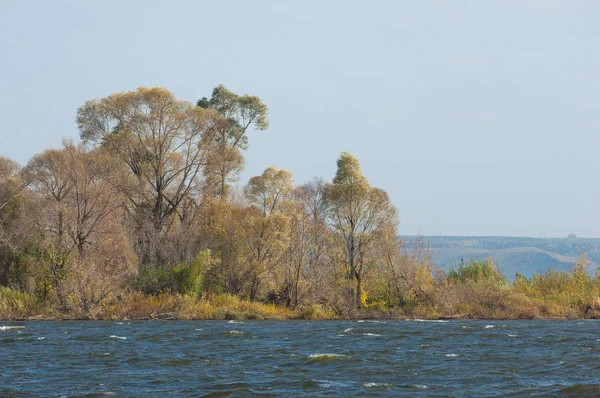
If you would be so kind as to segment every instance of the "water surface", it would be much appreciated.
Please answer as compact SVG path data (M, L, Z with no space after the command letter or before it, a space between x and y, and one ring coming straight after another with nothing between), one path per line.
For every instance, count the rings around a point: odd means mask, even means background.
M537 395L600 396L600 321L242 321L173 321L125 322L0 322L0 396L205 396L300 395L315 396L510 396Z

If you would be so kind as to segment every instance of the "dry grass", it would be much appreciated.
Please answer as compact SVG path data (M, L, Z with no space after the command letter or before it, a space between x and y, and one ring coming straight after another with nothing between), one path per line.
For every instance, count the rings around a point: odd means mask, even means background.
M41 313L45 313L49 311L49 307L39 301L35 295L29 294L21 291L15 290L5 287L0 287L0 319L23 319L37 315Z

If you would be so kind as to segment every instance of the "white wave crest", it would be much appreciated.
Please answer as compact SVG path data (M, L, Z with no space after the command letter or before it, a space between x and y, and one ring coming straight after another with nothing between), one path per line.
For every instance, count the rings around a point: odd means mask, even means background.
M514 334L510 334L507 336L512 337L518 337L518 335Z
M486 325L484 328L487 329L494 328L497 326L495 325Z
M440 323L448 323L451 321L445 320L437 320L419 319L413 319L413 321L419 322L423 322Z
M348 328L344 330L343 333L345 333L349 332L353 330L353 328Z
M24 326L0 326L0 331L3 331L15 329L24 329Z
M244 332L237 330L231 330L227 333L235 335L240 335L244 333Z
M242 324L245 322L235 320L231 320L227 322L230 324Z
M38 337L37 341L38 340L45 340L45 337Z
M456 354L447 354L444 356L449 357L457 357L460 355Z
M363 384L363 387L369 388L378 387L385 387L390 385L386 383L376 383L370 382L372 383L367 383Z
M341 358L346 356L341 354L327 353L315 353L317 354L312 354L307 357L312 358Z
M123 340L127 340L127 337L118 336L114 335L110 335L109 337L111 338Z
M363 333L364 336L373 336L378 337L382 336L380 334L368 333Z

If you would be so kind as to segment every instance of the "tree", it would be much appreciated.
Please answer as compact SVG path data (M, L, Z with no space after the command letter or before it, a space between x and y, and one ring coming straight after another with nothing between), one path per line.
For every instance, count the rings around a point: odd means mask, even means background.
M326 197L328 208L328 218L331 226L341 237L344 243L347 263L348 279L356 281L356 307L360 310L362 302L362 283L367 265L368 256L376 237L377 232L388 226L397 224L397 213L386 192L380 189L372 187L362 173L359 161L349 153L343 153L337 162L337 171L332 184L327 185Z
M45 223L47 232L57 238L53 245L54 259L54 266L58 268L64 268L66 258L72 249L66 242L65 214L67 205L66 199L75 185L71 175L71 167L69 156L66 150L49 149L33 157L28 164L26 171L32 185L33 190L39 194L46 202L46 216Z
M0 211L12 200L19 196L26 188L30 182L22 175L19 164L6 157L0 156Z
M283 260L289 241L289 219L281 210L281 206L293 189L293 178L290 172L269 167L259 176L252 177L244 190L245 194L251 205L242 221L244 234L249 252L249 272L248 279L250 283L250 299L255 300L263 278L264 274L274 271L275 267Z
M66 267L74 245L68 242L66 223L66 218L68 206L67 198L74 186L71 174L69 156L66 150L49 149L40 154L34 156L29 162L26 169L29 178L32 183L32 189L41 197L42 217L39 221L44 232L44 239L42 243L42 248L48 263L50 283L56 288L62 309L66 307L66 295L63 289L63 283L66 278ZM44 282L44 292L46 292L46 286Z
M68 224L66 227L67 233L80 254L83 254L85 248L93 237L106 229L105 222L111 215L123 206L122 194L110 183L114 180L113 175L118 172L118 167L114 166L113 158L104 150L89 151L84 144L76 146L71 142L64 142L64 150L67 158L68 174L72 187L67 198L67 203L71 210Z
M290 237L285 261L283 298L288 307L297 307L300 299L300 288L301 276L304 280L308 279L306 273L314 270L317 266L326 249L329 233L325 220L323 195L325 184L319 179L314 179L313 181L298 187L291 194L291 200L287 202L284 211L290 221Z
M226 199L229 192L228 183L235 179L243 167L244 159L241 151L247 149L248 145L247 130L253 126L256 130L265 130L269 128L268 109L258 96L238 95L230 91L221 84L214 88L210 99L204 97L197 101L197 106L206 109L214 109L226 118L227 122L219 126L218 132L214 136L215 149L211 154L204 172L214 196Z
M130 169L133 189L127 192L129 202L136 214L143 262L156 263L161 255L154 255L151 248L158 248L156 235L164 234L169 228L169 222L185 202L198 197L201 193L202 182L201 177L215 146L215 135L229 122L218 111L193 106L191 102L177 100L173 94L164 88L142 88L135 91L114 94L102 99L88 101L78 110L77 121L83 140L105 149L120 158ZM146 219L151 221L152 229L145 228Z
M291 192L293 188L293 178L292 173L286 170L278 170L273 167L269 167L259 176L252 177L249 182L244 191L246 198L262 212L263 216L267 216L275 212Z
M32 263L33 252L42 234L38 228L39 207L28 189L30 183L26 174L17 163L8 158L0 156L0 285L12 285L24 290L28 290L28 284Z
M219 124L224 122L223 117L216 112L198 107L193 107L191 103L177 100L173 94L164 88L142 88L134 92L118 93L102 99L87 101L78 111L77 121L83 141L103 146L120 156L145 188L143 193L131 195L130 200L137 208L150 204L152 217L156 229L160 230L164 225L165 220L175 212L184 199L193 194L198 186L198 178L206 161L211 142ZM152 196L150 203L144 193Z

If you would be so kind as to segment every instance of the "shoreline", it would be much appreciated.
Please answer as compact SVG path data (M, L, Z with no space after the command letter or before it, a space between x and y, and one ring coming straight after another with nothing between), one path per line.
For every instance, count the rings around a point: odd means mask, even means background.
M172 321L220 321L225 322L232 321L256 321L260 322L267 321L271 322L276 321L284 322L289 321L302 321L313 322L317 321L340 322L354 321L375 322L379 321L392 322L442 322L444 323L454 321L595 321L600 320L600 317L591 317L587 318L575 317L551 317L503 318L450 317L432 318L408 318L404 317L392 318L387 317L376 318L354 317L343 318L309 319L296 317L288 318L264 318L260 319L244 318L225 318L221 319L213 318L192 318L176 317L162 318L158 317L118 318L111 318L71 317L50 317L39 315L25 318L0 318L0 322L68 322L72 321L93 322L129 322L133 321L137 322Z

